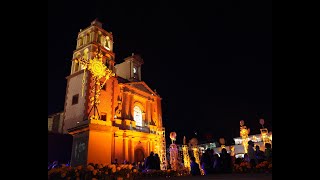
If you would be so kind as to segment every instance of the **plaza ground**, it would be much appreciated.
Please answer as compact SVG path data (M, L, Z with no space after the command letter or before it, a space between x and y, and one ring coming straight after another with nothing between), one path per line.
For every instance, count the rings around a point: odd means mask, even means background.
M272 180L272 174L262 173L247 173L245 174L216 174L205 176L194 176L182 177L164 178L145 178L147 179L166 180L170 179L185 180L204 180L208 179L217 180Z

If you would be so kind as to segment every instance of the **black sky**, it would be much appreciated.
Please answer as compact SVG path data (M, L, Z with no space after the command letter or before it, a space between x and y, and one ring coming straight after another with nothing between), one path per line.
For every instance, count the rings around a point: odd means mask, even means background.
M272 16L271 1L218 1L202 3L195 1L180 3L161 1L96 1L76 1L72 0L64 1L57 0L48 2L49 7L48 18L48 115L63 110L66 85L65 77L69 75L73 50L75 50L77 34L79 30L88 27L96 17L103 23L103 28L114 34L114 51L116 55L116 63L121 63L125 57L130 56L133 52L141 55L145 63L142 67L142 78L152 89L156 89L162 98L163 119L167 132L176 131L179 143L185 134L189 140L195 130L200 134L211 133L215 138L239 136L239 122L242 118L250 128L253 133L259 133L260 125L257 118L257 113L263 113L267 127L271 130L272 118Z

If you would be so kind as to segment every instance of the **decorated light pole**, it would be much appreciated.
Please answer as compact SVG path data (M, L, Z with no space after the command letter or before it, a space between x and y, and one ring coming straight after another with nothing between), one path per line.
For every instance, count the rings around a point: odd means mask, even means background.
M184 135L183 142L182 148L183 152L184 168L185 166L190 172L190 159L188 150L188 146L186 144L186 138Z
M240 135L242 139L242 145L243 143L245 153L247 153L248 141L248 136L250 132L250 129L245 126L244 124L244 120L241 120L240 123Z
M174 142L176 139L176 134L175 132L171 132L170 134L170 138L172 142L172 144L170 146L170 161L171 167L173 170L177 170L178 168L178 150L177 146Z
M198 144L198 140L196 138L192 138L189 143L190 143L191 148L193 152L193 154L195 158L196 163L200 164L199 165L200 171L201 171L201 175L204 175L204 172L202 168L201 169L199 154L199 149L197 145Z

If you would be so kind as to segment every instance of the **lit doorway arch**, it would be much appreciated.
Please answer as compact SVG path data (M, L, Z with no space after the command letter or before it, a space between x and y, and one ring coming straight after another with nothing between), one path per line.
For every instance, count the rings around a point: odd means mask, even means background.
M141 148L137 148L134 153L134 162L143 162L145 157L144 152L145 151Z

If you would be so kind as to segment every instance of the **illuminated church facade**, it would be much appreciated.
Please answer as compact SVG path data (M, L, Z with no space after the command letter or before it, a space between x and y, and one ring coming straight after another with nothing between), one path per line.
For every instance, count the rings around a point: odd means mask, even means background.
M115 55L113 52L113 38L112 33L108 32L102 28L102 23L95 19L90 26L78 33L76 49L73 54L70 76L66 77L67 83L64 109L63 128L63 132L73 135L73 142L71 162L71 166L84 165L91 163L111 164L116 158L120 164L125 160L129 162L136 162L143 161L149 154L152 151L159 154L163 170L166 163L165 154L165 131L162 124L161 98L157 92L150 89L146 83L141 80L141 66L144 63L140 56L133 54L125 59L122 63L115 65ZM108 79L102 77L99 81L101 86L94 91L96 85L93 75L76 59L92 59L97 56L97 52L100 52L103 64L115 74ZM94 98L98 98L98 103L93 103ZM93 119L89 117L98 117Z

